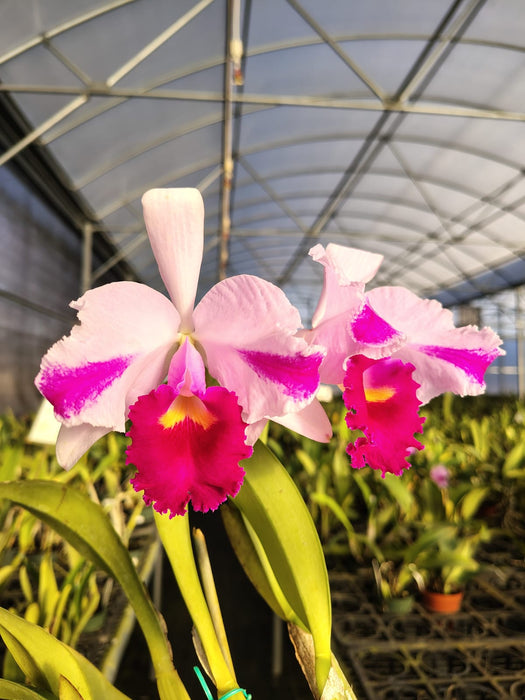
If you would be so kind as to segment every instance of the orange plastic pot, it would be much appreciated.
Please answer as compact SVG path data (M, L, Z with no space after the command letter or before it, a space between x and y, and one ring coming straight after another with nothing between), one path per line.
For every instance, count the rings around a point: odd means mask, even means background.
M448 594L429 591L425 591L423 595L423 604L426 609L431 612L435 612L443 614L452 614L460 611L463 598L463 591Z

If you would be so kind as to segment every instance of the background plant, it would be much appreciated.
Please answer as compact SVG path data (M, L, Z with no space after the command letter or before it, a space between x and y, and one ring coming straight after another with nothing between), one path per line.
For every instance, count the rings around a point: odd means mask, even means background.
M98 629L104 624L107 614L107 606L113 587L113 580L101 571L96 571L92 563L82 556L52 528L29 511L2 499L0 503L0 596L4 607L29 621L37 624L74 648L77 644L83 632ZM129 485L124 450L126 442L122 435L110 434L97 443L79 462L74 468L66 472L57 463L53 448L27 444L26 439L30 421L8 414L0 417L0 481L28 481L40 479L73 485L96 503L101 503L122 540L127 546L138 523L143 521L144 502ZM9 677L12 672L5 668L4 677ZM8 654L4 663L9 665L11 661Z

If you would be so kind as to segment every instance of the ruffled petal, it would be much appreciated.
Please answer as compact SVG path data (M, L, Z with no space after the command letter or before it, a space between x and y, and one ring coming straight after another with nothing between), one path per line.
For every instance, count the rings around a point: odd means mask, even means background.
M356 327L357 332L353 332L352 323L355 318L362 310L365 299L364 292L365 283L372 279L381 264L383 256L333 244L329 244L325 250L319 243L311 249L309 255L324 267L324 284L320 299L312 320L312 330L301 333L307 342L325 347L327 354L320 371L321 381L330 384L342 385L344 374L343 363L348 356L362 352L364 347L370 344L377 346L377 336L371 344L371 339L360 337L359 330L361 326L358 321ZM389 352L383 348L384 343L379 346L384 355ZM388 337L389 345L392 341L392 337Z
M211 387L193 395L188 389L194 385L191 378L191 364L196 361L192 344L186 343L178 352L179 356L174 364L179 365L180 357L191 356L181 384L184 393L169 385L162 385L137 401L130 409L129 415L132 425L128 434L133 441L127 449L127 463L137 466L137 474L130 480L137 491L144 491L144 500L161 513L170 512L170 517L184 514L190 499L195 510L203 511L214 510L229 496L235 496L242 485L244 470L238 463L252 454L252 448L245 444L245 425L241 419L241 409L234 394L221 387Z
M450 391L462 396L480 394L485 390L484 375L489 365L504 352L500 347L501 339L489 328L478 329L474 326L455 328L452 312L444 308L437 301L421 299L408 290L400 287L381 287L371 291L367 296L371 307L406 337L406 344L395 351L394 356L415 365L414 379L421 385L417 395L423 403L440 394Z
M360 468L368 465L375 469L381 470L383 475L388 472L398 475L409 466L407 459L414 448L420 449L424 446L414 437L414 433L421 433L424 420L418 414L420 403L416 395L418 385L412 378L413 366L394 359L373 360L360 355L348 359L345 377L343 399L348 411L346 421L350 429L362 431L364 435L348 446L347 450L354 468Z
M181 317L181 331L190 333L193 329L192 315L203 252L204 226L204 208L201 193L195 188L174 188L172 189L153 189L145 193L142 199L144 217L152 249L158 265L161 276L173 302Z
M70 427L85 424L123 431L128 405L139 396L162 382L167 370L168 354L178 338L179 316L169 299L146 286L132 282L117 282L91 290L71 305L78 310L79 325L75 326L70 335L57 342L43 358L40 371L35 381L42 394L53 404L57 418Z
M204 349L208 371L220 384L235 393L243 409L243 419L249 424L263 419L298 411L312 401L319 384L319 366L324 356L322 349L307 344L305 340L294 335L301 324L299 314L279 288L254 276L243 275L224 280L213 287L204 297L194 311L195 339Z
M313 259L324 267L324 284L320 299L312 320L312 326L316 327L326 320L347 312L355 306L356 290L362 290L367 282L374 277L382 262L383 256L356 249L329 243L326 248L319 244L310 249L309 254Z
M87 424L82 424L73 427L61 426L56 443L56 455L58 463L64 468L68 470L74 466L85 452L99 439L112 430L104 427L97 427Z

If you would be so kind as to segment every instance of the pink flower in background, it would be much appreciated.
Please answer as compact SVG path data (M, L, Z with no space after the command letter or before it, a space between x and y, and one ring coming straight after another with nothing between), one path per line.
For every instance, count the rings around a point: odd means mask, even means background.
M128 416L135 420L131 433L134 442L127 455L139 470L134 482L149 502L158 501L161 508L179 512L188 498L179 491L165 490L166 482L177 477L195 496L194 504L204 510L215 507L229 494L236 493L243 475L219 459L217 449L210 452L217 461L206 466L201 458L215 440L218 446L223 429L232 443L229 452L234 462L247 456L246 444L253 444L268 418L277 417L318 440L328 440L331 433L330 423L314 397L319 384L319 367L325 352L295 335L301 324L299 314L279 288L257 277L246 275L229 278L215 285L194 308L199 272L202 258L204 213L201 194L193 189L149 190L143 197L144 216L153 252L170 298L144 285L133 282L116 282L89 291L71 306L77 309L79 322L70 335L57 342L44 357L35 383L43 395L51 402L62 425L57 443L57 459L67 469L101 436L113 430L124 432ZM200 361L222 388L221 393L205 387ZM154 465L145 452L152 444L165 462ZM168 456L175 443L186 457ZM146 420L146 414L158 417L157 423ZM240 416L234 406L234 402L240 406ZM161 386L168 375L168 385Z
M413 438L414 432L420 432L422 422L417 415L419 405L448 390L463 396L480 394L485 390L484 375L489 365L502 353L500 338L489 327L479 330L473 326L455 329L452 314L436 301L421 299L408 290L400 287L380 287L365 293L365 283L373 279L383 257L371 253L330 244L325 249L319 244L310 250L310 255L324 266L324 286L312 323L312 329L301 333L308 341L325 346L326 355L320 370L321 380L345 386L345 402L351 411L347 419L350 427L359 427L366 435L349 448L353 466L363 466L367 463L374 468L400 473L411 448L423 446ZM381 391L370 396L384 396L381 400L369 399L360 379L373 372L381 375ZM398 362L383 363L385 357ZM395 402L402 396L403 407ZM394 390L392 396L385 399L390 389ZM408 380L408 367L412 378Z
M444 489L448 488L450 475L449 471L446 466L441 464L437 464L432 467L429 474L432 480L440 489Z

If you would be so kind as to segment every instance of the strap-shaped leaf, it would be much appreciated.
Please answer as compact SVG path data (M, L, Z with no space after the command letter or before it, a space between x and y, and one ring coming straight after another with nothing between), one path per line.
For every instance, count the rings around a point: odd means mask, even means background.
M322 547L308 509L300 493L284 467L266 446L258 441L251 458L243 463L246 473L243 485L234 502L253 529L260 541L282 591L298 618L305 621L314 640L316 663L316 680L320 695L325 684L331 665L331 605L328 578Z
M0 634L17 663L32 683L39 687L45 682L53 694L60 697L60 680L62 676L74 687L83 700L126 700L126 696L114 687L87 659L40 627L29 622L12 613L0 608Z
M57 700L56 696L46 692L42 691L37 692L36 690L20 683L3 679L0 679L0 697L6 700Z
M282 603L283 594L281 590L275 591L275 577L272 571L270 580L267 570L260 559L259 554L247 528L243 517L238 509L230 502L226 502L221 507L221 514L224 526L231 544L238 559L252 584L276 615L287 621L290 617ZM287 603L286 607L291 610Z
M160 619L134 566L128 551L112 526L102 507L74 488L50 480L31 480L27 481L0 483L0 498L5 498L22 506L47 523L84 556L98 567L106 570L119 582L134 610L147 642L156 674L158 686L163 688L162 700L190 700L188 695L172 663L172 657Z

